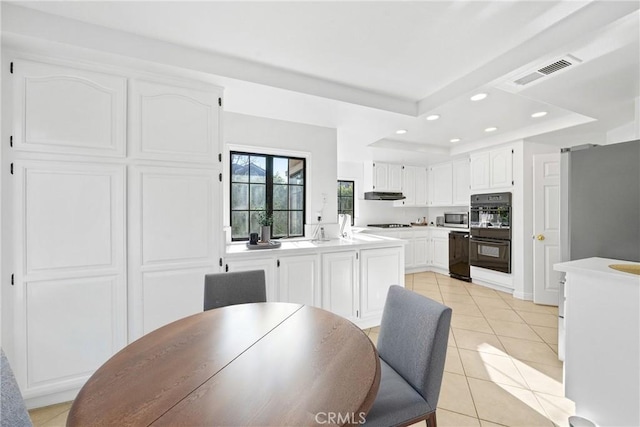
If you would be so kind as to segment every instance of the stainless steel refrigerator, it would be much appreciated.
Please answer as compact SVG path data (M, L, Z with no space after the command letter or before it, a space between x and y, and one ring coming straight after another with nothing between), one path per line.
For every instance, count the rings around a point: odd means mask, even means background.
M561 230L560 241L562 262L591 257L601 257L640 262L640 140L628 142L601 146L582 146L562 150L561 159Z
M640 262L640 140L601 146L580 146L562 150L561 159L561 207L560 240L561 258L562 262L592 257L598 257ZM559 358L564 361L564 279L559 286Z

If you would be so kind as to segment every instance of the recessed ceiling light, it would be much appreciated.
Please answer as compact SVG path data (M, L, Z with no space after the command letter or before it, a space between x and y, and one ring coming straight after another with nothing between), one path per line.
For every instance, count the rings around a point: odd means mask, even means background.
M440 118L440 115L434 114L429 116L428 117L427 115L426 120L431 121L436 120Z
M546 115L548 113L545 111L541 111L532 114L531 117L536 118L542 117Z
M485 132L493 132L497 130L497 127L489 127L485 129Z
M462 139L458 138L454 138L450 140L450 142L454 143L457 142L458 142Z
M396 131L396 134L400 135L408 133L407 132L407 130L405 129L400 129Z
M480 93L473 95L470 99L473 101L477 101L485 99L487 96L487 94L485 93Z

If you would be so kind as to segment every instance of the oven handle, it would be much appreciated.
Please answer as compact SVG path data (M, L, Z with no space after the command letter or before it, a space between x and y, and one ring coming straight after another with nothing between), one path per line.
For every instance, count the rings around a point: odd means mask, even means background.
M490 243L496 245L506 246L510 245L510 241L506 240L499 240L493 239L479 238L471 236L470 240L471 242L484 243Z

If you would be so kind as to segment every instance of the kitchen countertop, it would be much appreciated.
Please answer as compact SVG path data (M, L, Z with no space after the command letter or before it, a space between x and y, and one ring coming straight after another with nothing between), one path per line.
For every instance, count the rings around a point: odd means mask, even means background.
M469 228L444 227L440 226L434 226L430 225L426 226L420 225L413 225L410 227L395 227L391 228L371 227L361 227L365 233L370 233L400 231L425 230L433 230L454 231L469 232Z
M640 286L640 276L633 274L619 271L609 267L609 265L616 264L625 264L638 266L640 263L606 258L593 257L583 259L554 264L554 270L570 273L577 273L612 278L633 282L634 281Z
M248 249L245 242L235 242L226 245L226 255L251 253L255 255L266 254L271 254L275 252L289 252L296 251L296 254L301 253L314 253L319 251L333 251L338 250L371 248L404 245L406 242L400 239L382 236L374 236L370 234L354 234L353 238L349 239L341 238L331 238L325 241L314 240L302 238L300 239L280 239L281 245L279 248L267 249Z

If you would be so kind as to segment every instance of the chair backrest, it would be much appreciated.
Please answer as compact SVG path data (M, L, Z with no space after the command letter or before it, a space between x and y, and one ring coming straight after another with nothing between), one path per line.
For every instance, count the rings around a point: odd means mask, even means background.
M451 308L397 285L390 286L384 308L377 346L380 357L417 390L432 408L436 407L440 391L444 368L452 312Z
M204 300L204 311L220 307L237 304L261 302L266 302L266 293L265 274L263 270L253 270L248 271L225 273L209 274L205 275Z
M0 349L1 356L0 373L0 425L3 427L19 427L32 426L32 424L26 408L20 391L8 361L3 350Z

